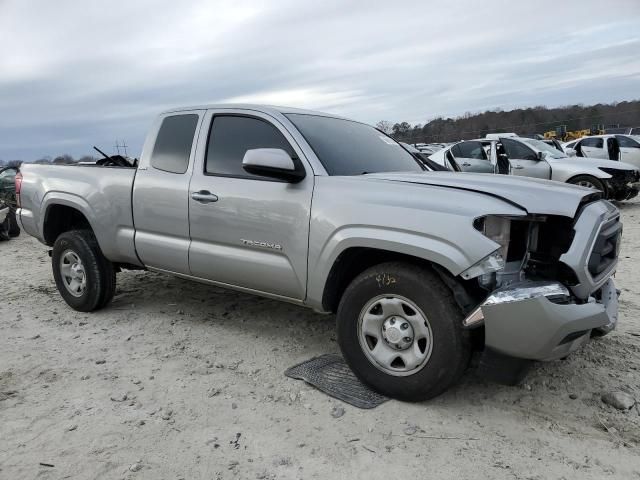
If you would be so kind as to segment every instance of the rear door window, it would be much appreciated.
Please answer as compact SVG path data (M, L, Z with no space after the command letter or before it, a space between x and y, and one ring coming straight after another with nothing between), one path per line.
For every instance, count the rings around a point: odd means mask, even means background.
M581 146L584 147L603 148L603 139L601 138L586 138L581 141Z
M198 114L184 114L165 117L160 127L151 157L151 165L156 169L172 173L181 174L185 173L188 167L191 150L198 121Z
M486 153L481 143L479 142L467 141L469 142L464 142L454 145L451 149L451 153L457 158L469 158L483 160L488 160Z

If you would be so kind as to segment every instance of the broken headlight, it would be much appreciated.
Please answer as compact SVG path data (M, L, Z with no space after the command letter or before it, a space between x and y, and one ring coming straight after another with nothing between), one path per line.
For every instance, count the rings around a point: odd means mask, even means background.
M488 274L499 271L504 269L509 247L511 227L511 221L509 218L497 216L487 216L478 218L474 222L474 227L481 232L487 237L500 245L500 247L465 271L460 275L466 280L472 279L484 274Z

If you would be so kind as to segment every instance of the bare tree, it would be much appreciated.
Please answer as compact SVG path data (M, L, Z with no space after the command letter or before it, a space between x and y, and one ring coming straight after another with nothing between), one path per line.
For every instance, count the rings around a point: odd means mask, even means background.
M71 164L76 163L75 159L70 155L66 154L62 155L61 155L54 158L52 163L55 164Z
M376 128L388 135L390 135L393 131L393 126L392 122L385 120L381 120L376 124Z

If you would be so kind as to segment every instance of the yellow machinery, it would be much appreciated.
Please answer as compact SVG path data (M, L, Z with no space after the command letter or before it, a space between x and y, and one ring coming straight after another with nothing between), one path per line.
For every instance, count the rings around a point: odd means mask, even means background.
M544 139L557 139L564 142L574 140L591 135L600 135L605 133L603 125L595 125L588 129L571 131L567 131L567 125L560 125L554 130L548 131L543 133Z

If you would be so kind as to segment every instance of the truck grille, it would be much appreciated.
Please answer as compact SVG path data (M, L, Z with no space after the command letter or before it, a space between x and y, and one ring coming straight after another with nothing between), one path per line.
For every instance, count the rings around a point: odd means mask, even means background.
M594 278L598 278L603 272L607 272L610 267L614 264L618 255L622 229L622 224L617 216L603 224L598 235L595 240L593 248L588 261L588 271Z

